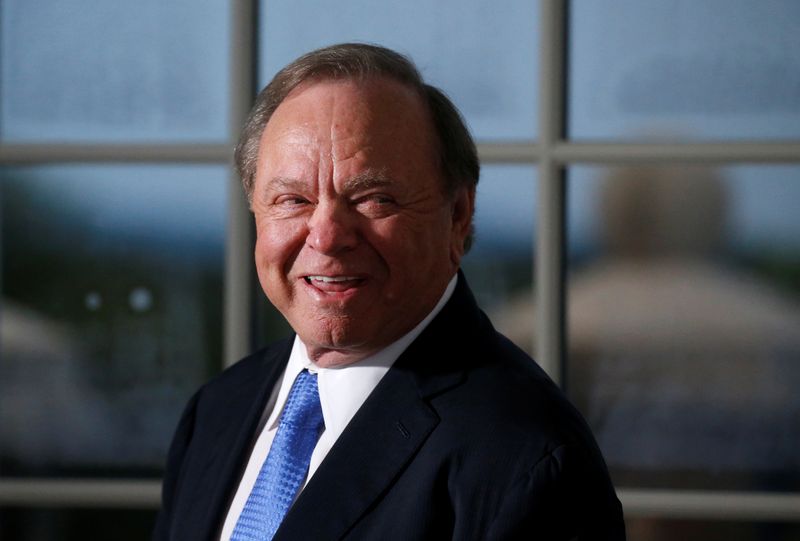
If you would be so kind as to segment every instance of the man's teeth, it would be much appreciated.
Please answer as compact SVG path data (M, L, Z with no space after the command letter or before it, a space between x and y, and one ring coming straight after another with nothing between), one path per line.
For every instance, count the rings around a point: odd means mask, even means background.
M358 277L348 276L308 276L308 279L314 281L319 281L328 283L335 282L343 282L347 281L356 280Z

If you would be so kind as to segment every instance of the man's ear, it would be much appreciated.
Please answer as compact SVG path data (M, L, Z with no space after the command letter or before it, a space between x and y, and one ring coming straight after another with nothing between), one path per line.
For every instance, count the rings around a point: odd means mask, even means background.
M452 227L451 244L451 261L458 266L472 238L473 228L472 222L475 205L475 187L464 188L459 188L453 196L451 220Z

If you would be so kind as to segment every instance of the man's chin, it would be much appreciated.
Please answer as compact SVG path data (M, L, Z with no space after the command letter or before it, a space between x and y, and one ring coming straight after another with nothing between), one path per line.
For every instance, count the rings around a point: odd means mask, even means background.
M362 360L370 355L374 351L364 351L353 349L312 346L307 346L307 351L310 359L318 366L322 368L334 368L352 364Z
M306 346L309 358L319 366L326 368L346 365L362 360L381 348L371 346L363 337L364 332L356 334L350 330L359 324L348 320L346 325L329 325L322 329L308 329L300 330L303 326L293 325L298 330L298 334L301 340ZM360 328L364 329L362 323Z

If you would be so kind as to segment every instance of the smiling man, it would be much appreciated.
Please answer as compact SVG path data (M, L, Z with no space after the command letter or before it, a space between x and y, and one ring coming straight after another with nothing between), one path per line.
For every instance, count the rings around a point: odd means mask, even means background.
M456 109L441 92L423 82L410 60L385 48L345 43L306 54L282 70L257 98L237 148L237 163L256 221L255 264L263 290L297 334L241 361L197 392L187 407L171 447L155 539L415 540L420 539L624 539L621 509L602 458L584 421L531 359L494 330L473 299L459 264L472 239L472 218L479 167L474 144Z

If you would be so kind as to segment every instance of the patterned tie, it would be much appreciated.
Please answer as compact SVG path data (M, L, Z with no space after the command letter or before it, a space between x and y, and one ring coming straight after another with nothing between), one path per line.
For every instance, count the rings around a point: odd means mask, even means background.
M288 396L273 443L231 536L231 541L267 541L272 539L294 499L307 474L311 456L324 423L318 392L316 376L304 369L296 378Z

